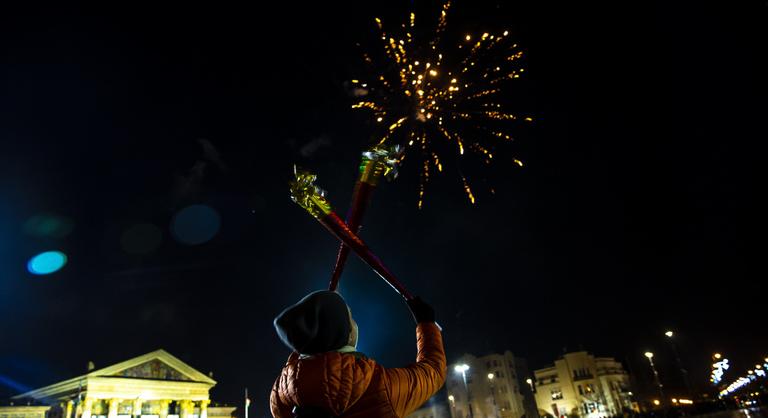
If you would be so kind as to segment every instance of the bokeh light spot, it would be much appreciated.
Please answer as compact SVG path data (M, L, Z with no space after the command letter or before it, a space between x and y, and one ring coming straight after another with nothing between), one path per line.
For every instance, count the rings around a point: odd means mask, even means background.
M214 209L208 206L200 204L196 204L187 207L178 212L174 217L171 224L171 231L175 239L184 244L191 245L195 245L205 243L214 237L218 232L220 228L220 216Z
M61 269L67 263L67 256L63 253L59 251L48 251L38 254L30 259L27 264L27 268L30 273L37 275L44 275L53 273Z
M53 214L39 214L28 218L23 227L25 232L30 235L41 237L47 237L62 238L71 233L74 227L73 223L69 218Z
M130 254L146 254L156 250L160 245L162 241L162 231L154 225L146 223L140 223L132 226L123 232L121 239L121 245L124 251Z

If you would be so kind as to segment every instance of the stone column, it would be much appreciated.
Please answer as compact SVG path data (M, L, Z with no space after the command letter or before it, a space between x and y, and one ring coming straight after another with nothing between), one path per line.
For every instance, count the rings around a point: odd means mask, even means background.
M170 400L160 400L159 403L159 413L158 411L159 418L167 418L168 414Z
M120 399L114 398L108 400L108 418L117 418Z
M65 412L64 414L64 418L72 418L72 415L74 403L73 400L68 400L66 404Z
M200 403L200 410L199 417L197 418L207 418L207 408L210 402L210 400L201 400Z
M93 398L86 396L83 403L83 408L81 417L84 418L91 418L91 412L94 400Z
M142 401L139 397L133 401L132 410L132 414L135 418L141 415Z
M179 402L178 400L180 412L179 413L179 418L190 418L192 406L192 401L190 400L180 400Z

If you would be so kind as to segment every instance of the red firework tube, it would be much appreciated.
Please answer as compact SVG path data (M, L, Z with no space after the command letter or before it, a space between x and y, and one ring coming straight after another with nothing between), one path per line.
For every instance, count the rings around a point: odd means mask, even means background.
M317 218L320 222L325 227L344 244L352 250L398 293L406 300L410 300L414 297L405 287L383 263L356 234L354 234L335 212L331 212L320 218Z
M363 153L363 158L359 168L360 174L354 188L352 202L346 218L346 224L354 234L358 234L360 230L362 219L369 204L373 193L382 175L396 175L396 165L401 152L400 147L396 146L389 149L379 148L374 148ZM336 261L329 284L329 290L336 291L339 281L349 254L350 249L342 242L338 251Z
M372 184L357 180L353 195L352 204L347 215L347 219L346 224L352 232L359 233L361 225L362 218L370 201L370 198L376 186ZM336 291L339 281L349 254L350 248L342 242L338 251L336 261L329 284L329 290Z
M406 300L410 300L414 297L397 278L386 267L383 263L368 247L343 221L333 210L330 204L325 197L323 191L313 183L317 177L313 174L295 169L295 180L291 182L291 199L304 208L338 239L353 251L396 291Z

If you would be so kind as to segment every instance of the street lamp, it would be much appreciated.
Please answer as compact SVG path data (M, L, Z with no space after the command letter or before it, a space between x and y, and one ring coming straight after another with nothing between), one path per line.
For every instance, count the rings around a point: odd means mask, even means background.
M467 396L467 401L469 416L471 418L473 417L473 413L469 395L469 390L468 388L466 374L470 367L469 365L463 363L461 364L457 364L454 368L454 372L461 373L465 389Z
M494 411L494 416L498 418L498 409L496 401L495 393L495 389L493 383L493 381L495 377L494 373L488 373L487 377L488 377L490 389L492 395L492 399Z
M653 361L654 354L651 352L645 352L644 355L648 360L653 373L655 382L658 387L659 395L660 395L660 399L664 399L663 387L660 381L658 372Z
M688 395L692 394L688 376L688 371L684 368L677 349L673 337L675 332L669 330L664 333L668 339L670 346L672 349L678 368L679 369Z
M463 381L465 386L465 390L467 388L466 373L470 368L469 365L465 364L459 364L454 367L455 372L463 374L462 375Z
M536 392L534 391L533 380L531 378L527 378L526 381L526 382L530 387L532 393Z

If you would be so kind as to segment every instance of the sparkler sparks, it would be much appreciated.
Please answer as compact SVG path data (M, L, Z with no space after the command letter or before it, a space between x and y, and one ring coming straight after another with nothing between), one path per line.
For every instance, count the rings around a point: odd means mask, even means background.
M383 45L378 59L373 59L374 53L364 53L366 63L371 64L375 74L366 81L361 79L352 81L370 86L365 100L352 105L353 109L369 112L373 119L386 129L378 141L378 145L403 144L406 155L417 154L415 161L421 168L418 207L422 207L431 170L441 173L447 162L457 172L468 200L474 204L476 197L461 169L465 159L474 158L486 165L493 161L495 145L512 141L512 136L508 132L513 125L533 121L530 117L517 115L503 109L502 101L506 83L516 81L525 71L520 66L523 53L516 44L509 42L509 31L494 33L463 34L450 45L443 45L440 38L451 38L446 34L447 18L451 3L446 1L441 9L435 30L431 34L429 43L418 42L416 13L410 13L405 23L397 27L402 29L402 33L388 33L381 19L374 19ZM521 167L524 163L514 158L513 163Z

